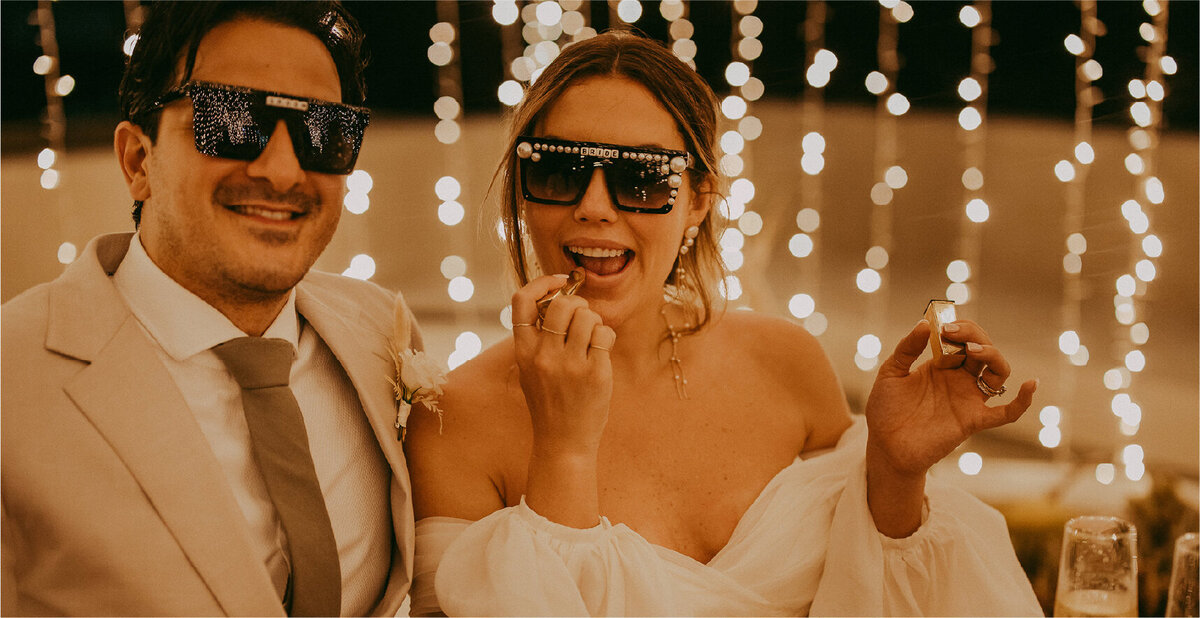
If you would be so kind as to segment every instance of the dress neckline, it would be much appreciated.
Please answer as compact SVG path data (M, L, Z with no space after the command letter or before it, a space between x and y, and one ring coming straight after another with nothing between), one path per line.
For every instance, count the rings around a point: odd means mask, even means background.
M806 456L802 454L796 456L793 461L783 467L772 476L739 517L729 537L719 550L706 562L702 562L677 550L651 542L631 527L622 523L613 525L623 527L659 552L666 553L708 568L733 545L746 525L747 516L756 510L769 494L773 494L775 487L781 483L789 471L803 467L819 459L823 460L837 452L845 452L840 448L848 445L852 433L865 430L865 419L859 420L863 417L853 417L851 425L845 430L834 447L816 450Z
M677 550L650 541L625 523L612 524L606 516L601 516L601 523L592 528L582 530L594 530L598 528L622 528L641 540L661 554L665 554L675 562L680 561L709 568L737 541L747 525L747 516L756 510L777 485L781 484L790 471L810 465L815 465L816 461L824 462L834 455L847 452L856 435L861 432L865 435L865 419L855 415L850 426L843 433L835 447L814 451L807 456L799 455L773 475L742 513L725 543L707 562L702 562ZM465 526L472 524L474 520L445 516L430 516L418 520L415 524L434 523L458 524ZM525 508L538 517L544 519L541 515L524 505L524 497L521 504L505 508ZM552 525L561 525L545 520Z

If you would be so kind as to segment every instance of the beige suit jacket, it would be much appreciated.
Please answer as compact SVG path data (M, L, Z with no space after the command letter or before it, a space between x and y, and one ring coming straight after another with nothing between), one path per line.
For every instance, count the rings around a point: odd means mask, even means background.
M130 233L97 237L57 280L34 288L5 304L2 311L2 388L0 392L0 490L2 494L2 609L4 614L111 615L278 615L284 614L264 564L253 554L245 520L202 432L148 339L109 278L128 251ZM392 336L394 308L406 313L403 301L375 285L313 271L297 287L296 308L322 337L348 374L391 469L390 502L395 535L389 579L373 614L394 615L408 592L412 569L413 525L410 487L405 458L394 427L395 407L387 378L395 372L387 350ZM413 326L412 344L421 346Z

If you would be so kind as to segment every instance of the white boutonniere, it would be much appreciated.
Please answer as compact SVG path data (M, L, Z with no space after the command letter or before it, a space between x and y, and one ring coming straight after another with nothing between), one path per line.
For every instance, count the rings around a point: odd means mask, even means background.
M394 377L389 378L397 404L396 427L398 441L404 441L408 417L414 403L419 402L431 411L437 413L441 424L441 410L436 401L443 393L442 387L446 382L446 370L423 351L416 351L411 348L413 328L411 315L402 298L398 295L395 301L392 345L390 351L394 366Z
M406 425L413 404L419 402L429 410L438 414L441 422L441 410L437 403L438 398L444 393L442 387L446 382L446 370L424 352L405 349L398 352L393 350L392 355L395 367L395 378L389 378L397 404L397 414L395 424L398 434L398 440L403 441L406 433Z

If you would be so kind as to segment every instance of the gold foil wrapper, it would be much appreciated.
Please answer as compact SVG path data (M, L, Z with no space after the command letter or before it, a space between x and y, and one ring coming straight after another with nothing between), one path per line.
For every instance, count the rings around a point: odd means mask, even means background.
M550 293L536 301L536 306L539 316L539 321L544 320L546 311L552 301L561 295L574 295L584 282L586 277L583 268L575 268L568 273L568 277L566 283L560 288Z
M924 316L930 325L930 345L933 355L933 362L936 367L945 369L960 367L966 359L965 345L945 340L940 336L943 325L956 321L956 308L953 301L945 300L930 300L926 308Z

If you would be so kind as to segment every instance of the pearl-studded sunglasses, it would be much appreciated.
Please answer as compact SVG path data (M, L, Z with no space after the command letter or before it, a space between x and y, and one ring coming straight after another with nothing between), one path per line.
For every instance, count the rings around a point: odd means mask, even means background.
M576 205L584 195L596 168L603 168L606 186L613 204L618 209L627 212L661 214L670 212L676 200L684 171L690 166L690 156L686 151L520 136L516 144L521 188L525 200L541 204Z
M196 150L208 156L249 161L256 159L263 153L279 119L284 120L296 156L301 168L310 171L329 174L347 174L353 170L360 148L364 131L369 122L369 113L366 108L340 103L211 82L192 81L169 91L152 105L151 111L159 109L176 100L186 97L192 99L194 138Z

